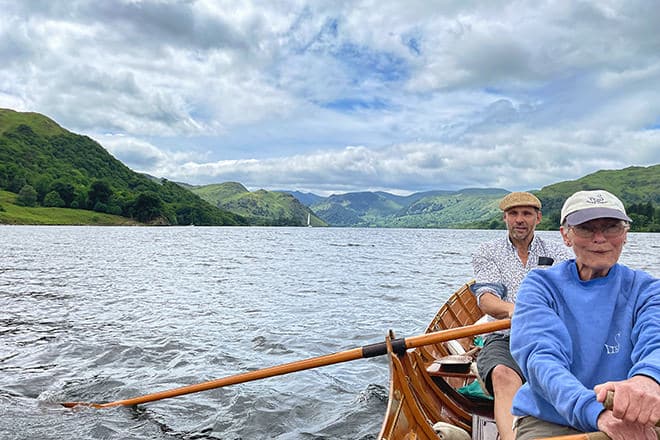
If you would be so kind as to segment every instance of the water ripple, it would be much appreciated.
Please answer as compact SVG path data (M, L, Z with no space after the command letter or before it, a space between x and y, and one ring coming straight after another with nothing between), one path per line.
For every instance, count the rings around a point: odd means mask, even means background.
M471 277L470 254L479 242L495 237L503 231L473 231L307 228L222 228L56 227L0 226L0 304L0 439L42 438L115 439L374 439L381 425L387 398L388 369L384 358L358 360L163 400L132 408L94 409L80 406L72 410L57 404L64 401L105 402L134 397L380 342L391 328L404 337L420 333L449 294ZM631 234L621 261L657 274L660 234Z

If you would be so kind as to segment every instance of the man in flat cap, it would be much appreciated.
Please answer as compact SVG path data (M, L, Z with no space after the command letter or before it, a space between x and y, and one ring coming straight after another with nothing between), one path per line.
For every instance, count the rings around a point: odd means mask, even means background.
M503 198L499 204L507 230L506 235L481 245L472 256L475 283L472 289L477 297L479 306L490 321L512 317L518 289L525 276L534 268L547 267L574 256L562 243L543 240L535 234L535 229L542 219L540 199L528 192L512 192ZM511 411L513 397L524 381L523 374L511 355L509 348L509 331L505 330L489 334L485 339L484 346L476 360L480 379L494 399L494 408L495 420L502 440L513 440L513 418Z

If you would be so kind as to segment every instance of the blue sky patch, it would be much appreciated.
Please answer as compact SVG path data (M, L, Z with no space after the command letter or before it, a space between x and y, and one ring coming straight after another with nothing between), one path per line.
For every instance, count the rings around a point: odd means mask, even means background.
M409 68L405 60L392 53L375 51L369 49L369 48L350 43L346 43L341 46L334 56L349 68L359 79L372 78L382 81L402 81L409 77Z
M387 102L378 98L369 99L349 98L341 98L330 102L322 104L322 107L342 111L372 110L380 110L387 109L391 107Z

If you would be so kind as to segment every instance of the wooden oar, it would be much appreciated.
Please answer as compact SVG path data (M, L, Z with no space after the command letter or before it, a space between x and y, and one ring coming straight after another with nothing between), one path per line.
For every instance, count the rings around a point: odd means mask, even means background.
M596 432L584 433L570 435L550 437L544 438L538 440L611 440L611 438L605 433L601 431ZM605 401L603 403L604 409L612 410L613 406L614 393L612 391L608 391ZM657 427L660 427L660 422L656 423L656 430L658 440L660 440L660 431Z
M331 354L298 361L239 374L202 383L187 386L123 400L106 403L67 402L61 404L69 408L80 405L101 408L120 406L130 406L212 389L290 373L359 359L380 356L387 353L387 343L382 342ZM505 329L510 327L510 320L501 320L492 322L461 327L405 338L396 339L391 341L393 349L396 353L401 353L408 349Z

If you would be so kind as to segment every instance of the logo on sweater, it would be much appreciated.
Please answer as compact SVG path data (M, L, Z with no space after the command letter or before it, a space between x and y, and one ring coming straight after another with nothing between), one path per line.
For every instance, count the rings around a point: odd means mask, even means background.
M610 355L618 353L620 349L620 342L619 344L620 333L617 333L614 338L615 342L615 345L612 345L604 344L607 354Z

